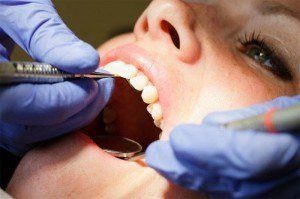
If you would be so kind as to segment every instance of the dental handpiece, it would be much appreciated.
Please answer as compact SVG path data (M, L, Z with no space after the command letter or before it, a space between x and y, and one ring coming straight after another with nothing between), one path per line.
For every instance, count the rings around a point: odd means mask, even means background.
M76 74L68 73L57 68L51 65L46 63L32 62L0 62L0 85L6 85L20 83L32 83L36 84L51 83L57 83L69 80L88 78L96 79L109 78L113 78L117 76L109 73L100 72L96 72L89 74Z
M300 133L300 103L298 104L287 108L279 109L271 109L265 113L260 115L254 116L248 118L227 123L222 125L224 128L236 131L251 130L274 133L279 132L291 132Z

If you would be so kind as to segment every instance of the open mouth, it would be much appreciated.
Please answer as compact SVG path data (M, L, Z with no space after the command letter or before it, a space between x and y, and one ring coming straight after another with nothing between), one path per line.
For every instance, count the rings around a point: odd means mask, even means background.
M120 78L115 78L115 84L110 101L99 116L86 130L92 135L115 135L125 137L133 140L139 143L143 148L144 151L149 144L158 139L162 131L164 122L162 106L159 101L158 89L156 87L146 75L146 74L137 67L132 64L117 60L110 61L103 66L101 68L113 74L120 76Z

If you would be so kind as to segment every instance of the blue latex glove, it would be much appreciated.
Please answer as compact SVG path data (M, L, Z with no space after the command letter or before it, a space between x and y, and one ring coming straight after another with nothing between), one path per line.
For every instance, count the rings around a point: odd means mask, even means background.
M284 97L278 98L270 102L240 110L226 112L214 113L206 117L201 125L183 125L176 127L170 135L170 141L158 141L150 145L146 152L146 161L149 166L155 169L161 174L174 183L193 190L205 191L213 196L223 198L244 198L256 196L272 191L278 191L280 186L287 185L284 190L285 198L291 198L288 194L294 198L296 194L300 195L300 139L299 134L295 134L283 133L273 134L262 132L249 131L237 132L221 129L218 124L240 119L265 112L272 107L283 108L296 104L300 104L300 95L293 97Z
M16 154L21 155L33 146L34 143L61 135L83 126L92 121L97 115L108 100L113 84L111 78L97 82L92 80L83 80L77 81L43 85L23 84L4 87L0 87L0 143L2 147ZM8 61L15 41L20 46L35 60L52 64L66 71L76 73L88 73L93 71L97 68L99 61L99 56L96 50L86 43L78 39L66 26L60 18L50 0L0 0L0 61Z

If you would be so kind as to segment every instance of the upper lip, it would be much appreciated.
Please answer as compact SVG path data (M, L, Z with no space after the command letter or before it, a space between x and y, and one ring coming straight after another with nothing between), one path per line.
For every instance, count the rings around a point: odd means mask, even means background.
M130 64L134 65L137 69L141 71L149 78L151 82L155 85L155 76L158 76L158 70L157 72L158 67L155 67L155 61L148 51L146 51L142 48L136 45L132 44L128 44L116 48L103 54L103 56L101 53L101 62L100 66L104 66L109 63L115 61L122 61L128 64Z

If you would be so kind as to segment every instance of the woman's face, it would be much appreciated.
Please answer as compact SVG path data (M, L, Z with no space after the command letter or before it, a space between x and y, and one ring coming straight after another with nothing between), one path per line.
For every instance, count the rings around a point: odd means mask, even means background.
M102 67L113 61L121 61L134 66L149 79L148 84L153 85L158 90L158 100L149 92L144 94L143 98L155 104L157 109L152 115L163 133L163 138L167 138L173 127L181 123L199 123L209 112L239 108L270 100L279 96L299 94L300 90L300 60L298 59L300 50L300 4L299 0L269 1L253 0L249 1L231 0L224 1L178 0L154 0L137 21L133 33L124 35L111 40L99 47ZM82 187L90 187L81 193L89 193L96 190L101 194L115 192L107 186L113 186L115 190L121 187L136 186L134 194L145 189L156 191L159 183L164 184L161 189L162 193L169 189L164 179L156 176L149 168L143 168L135 164L115 159L107 155L99 148L92 143L83 140L83 136L70 136L45 148L38 148L29 153L21 163L9 187L10 192L17 193L25 185L47 183L47 175L59 176L62 172L65 180L63 184L68 184L68 192L77 191ZM133 138L145 145L157 137L158 128L153 127L153 120L149 115L145 116L146 106L140 99L140 93L131 91L126 81L116 80L116 91L106 109L103 120L105 124L103 131L119 134ZM142 183L125 183L139 176ZM43 187L44 192L50 187L57 186L50 181L47 188ZM63 152L65 158L57 157L58 150ZM189 195L176 187L171 189ZM116 175L123 180L117 180L124 183L116 183ZM160 106L162 110L162 116L158 116ZM65 189L62 184L60 191ZM31 166L25 165L31 161ZM127 175L117 175L119 172ZM149 189L153 185L156 189ZM80 173L80 179L76 174ZM32 172L37 170L42 172Z
M158 91L159 101L162 107L163 117L163 124L162 128L166 134L176 125L182 123L199 123L209 112L239 108L266 101L284 95L293 95L300 92L300 62L299 58L300 42L300 4L298 0L272 1L253 0L249 1L231 0L227 1L175 0L157 0L152 2L139 19L135 26L134 33L113 39L99 49L103 59L102 66L113 60L120 60L135 65L148 76Z

